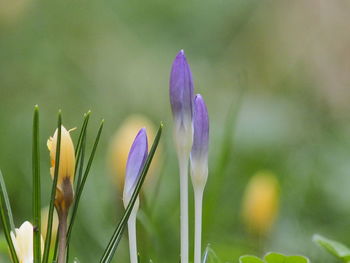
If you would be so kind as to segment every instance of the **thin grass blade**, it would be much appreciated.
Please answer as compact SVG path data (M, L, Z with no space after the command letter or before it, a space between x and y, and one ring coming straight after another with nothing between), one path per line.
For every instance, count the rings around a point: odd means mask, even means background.
M134 191L127 207L122 218L118 224L101 258L100 263L107 263L111 262L124 230L135 202L140 191L146 175L155 153L162 133L163 124L161 123L157 133L146 161L140 176L138 180Z
M84 174L79 185L79 188L77 188L76 193L75 200L72 211L72 214L67 234L67 242L68 244L71 236L72 229L75 221L80 199L86 182L86 180L90 170L95 154L100 138L102 131L104 123L104 120L102 120L95 140L92 151L89 158L86 169L85 168Z
M83 173L84 164L85 158L86 140L86 133L85 133L82 139L81 149L81 153L80 158L78 161L77 166L77 168L79 164L78 172L78 176L76 176L77 178L76 189L79 189L81 184Z
M76 184L76 192L78 192L78 190L80 187L82 179L84 163L85 156L86 140L86 132L83 133L83 134L80 151L81 153L80 157L78 156L79 159L78 159L76 167L77 167L79 166L78 171L76 168L76 172L77 170L78 172L78 176L76 175L74 176L79 178L77 179ZM70 221L70 227L67 233L68 238L67 239L67 253L66 251L67 257L67 262L69 259L70 246L69 242L70 240L69 238L71 234L72 228L73 225L71 223L73 218L75 218L77 212L76 201L73 206L71 219Z
M82 153L82 146L84 137L86 137L87 127L89 120L91 112L92 111L88 111L88 112L84 114L82 127L78 137L77 145L75 150L75 154L77 162L75 169L75 173L76 175L77 171L79 164L80 157ZM74 180L76 180L76 176L75 175Z
M58 178L59 165L60 159L61 137L61 130L62 122L61 111L59 111L58 116L58 125L57 129L58 129L57 137L56 150L55 165L53 182L52 186L50 203L49 208L48 220L47 224L47 228L43 258L42 262L44 263L48 263L49 261L49 256L51 240L52 232L53 219L54 205L56 195L56 191Z
M14 234L15 233L15 229L10 205L9 198L7 192L5 183L3 177L1 170L0 172L0 214L3 227L3 229L8 246L10 251L11 257L14 263L18 263L19 262L17 256L11 237L11 228Z
M40 170L40 163L39 140L39 109L37 104L34 109L33 124L33 134L32 157L32 168L33 188L32 199L33 205L32 203L33 213L33 224L34 228L33 235L33 257L34 263L40 263L41 259L41 193Z

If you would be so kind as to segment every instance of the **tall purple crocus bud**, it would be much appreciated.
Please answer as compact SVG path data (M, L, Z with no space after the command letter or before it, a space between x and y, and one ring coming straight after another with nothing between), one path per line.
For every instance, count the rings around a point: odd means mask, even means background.
M193 135L193 144L191 154L191 166L192 174L191 174L194 187L204 187L207 180L208 172L208 155L209 133L209 121L207 108L205 103L201 95L197 94L194 101L193 127L194 132Z
M188 237L188 164L192 146L193 134L192 120L193 108L193 83L191 71L183 50L181 50L177 55L172 66L170 78L170 99L174 122L174 139L178 157L180 177L180 217L181 239L181 263L188 263L188 248L189 244Z
M174 130L175 139L178 149L179 150L183 151L191 148L192 142L192 125L193 103L193 83L192 74L183 49L177 55L173 63L171 71L170 80L170 99L173 116L175 125Z
M148 152L148 144L146 130L144 127L138 133L132 145L129 153L127 162L123 196L123 202L126 209L129 203L136 186L138 180L143 168L147 158ZM136 219L137 213L139 206L139 198L137 198L131 213L128 220L129 247L130 255L130 263L138 263L137 249L136 226Z
M197 94L195 98L194 103L193 126L194 133L193 134L193 144L191 154L191 175L194 192L195 202L195 236L194 259L194 263L201 263L201 236L202 214L202 210L203 194L208 175L208 154L209 132L209 121L207 109L204 101L201 95Z
M126 167L126 173L124 187L123 198L124 206L127 207L137 183L139 177L148 155L148 144L146 130L144 127L138 133L132 145L129 153L127 162Z

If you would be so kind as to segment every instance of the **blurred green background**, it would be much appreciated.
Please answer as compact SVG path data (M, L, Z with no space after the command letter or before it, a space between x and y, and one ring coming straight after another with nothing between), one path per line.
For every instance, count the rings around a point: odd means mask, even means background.
M162 120L165 126L158 174L159 191L154 199L143 196L138 231L138 244L142 259L152 258L156 262L179 262L179 202L178 169L172 139L172 121L168 95L168 80L172 61L179 49L184 48L193 72L196 92L202 94L207 103L211 121L210 171L204 202L203 244L209 243L222 262L237 262L240 255L248 253L261 255L270 250L292 254L305 254L315 263L336 262L312 242L311 237L316 232L350 244L350 116L350 74L350 31L349 20L350 2L318 0L302 1L219 0L161 1L72 0L54 1L30 0L0 0L0 166L4 174L13 208L16 226L31 218L31 147L32 111L35 104L40 105L43 203L47 203L50 189L49 160L46 140L54 132L58 108L63 110L63 123L67 128L80 127L83 113L91 108L92 114L89 130L89 140L93 140L101 117L105 119L105 128L82 200L72 241L71 254L84 262L97 262L122 214L121 197L110 173L106 160L112 135L130 114L140 113L151 119L156 125ZM242 220L241 212L244 189L252 176L263 169L276 174L280 184L280 206L278 216L271 230L261 238L248 232ZM117 251L114 262L128 262L128 239L124 238ZM2 249L1 262L8 262L6 249ZM77 139L77 132L71 136Z

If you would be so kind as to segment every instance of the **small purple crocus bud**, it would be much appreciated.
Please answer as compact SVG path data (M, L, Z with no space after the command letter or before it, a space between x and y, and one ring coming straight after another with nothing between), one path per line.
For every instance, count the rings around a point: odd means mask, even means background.
M193 103L193 83L192 74L188 63L186 59L185 54L182 49L177 55L173 63L171 71L170 80L170 99L173 116L175 124L175 139L177 146L181 148L185 147L186 149L190 151L192 143L192 125Z
M191 154L191 167L192 171L191 175L194 188L195 187L200 185L203 190L206 183L208 174L208 155L209 133L209 121L207 108L203 99L201 95L197 94L194 101L193 127L193 144Z
M129 153L127 162L126 167L126 171L124 187L123 196L123 200L125 208L126 208L128 204L135 189L137 182L142 170L148 155L148 145L146 129L142 128L138 133L132 145ZM138 200L135 204L134 209L138 209Z

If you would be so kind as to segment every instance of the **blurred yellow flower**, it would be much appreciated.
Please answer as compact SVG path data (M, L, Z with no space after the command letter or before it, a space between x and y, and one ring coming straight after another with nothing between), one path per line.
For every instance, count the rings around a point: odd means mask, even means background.
M32 263L33 261L33 227L31 223L27 221L25 221L20 227L15 229L15 233L11 232L11 238L19 261L19 263ZM41 250L43 253L43 240L41 236Z
M117 185L119 190L122 194L124 185L124 179L128 155L132 144L135 137L141 128L145 127L147 131L148 138L149 144L150 142L149 148L150 148L155 136L155 128L153 124L150 120L145 117L141 115L131 115L124 120L112 138L109 150L108 166L110 167L113 179ZM153 159L152 164L149 171L149 175L154 173L154 171L158 164L159 160L159 155L156 153ZM149 183L151 176L147 176L145 184L147 185ZM160 148L158 147L158 153Z
M41 232L44 239L46 238L47 224L48 221L49 207L46 207L41 210ZM51 242L52 242L56 241L56 237L58 229L58 216L56 211L54 209L53 218L52 233L51 238Z
M75 154L74 147L69 131L66 130L64 126L61 126L61 140L60 157L57 186L56 200L59 201L61 208L68 208L73 200L73 188L75 168ZM50 172L52 178L54 177L55 163L56 154L57 134L57 128L53 137L49 138L47 142L47 146L50 152L51 165Z
M251 178L245 190L243 201L243 205L242 212L243 219L249 231L255 234L262 236L267 234L271 228L276 218L278 213L279 201L279 184L277 179L272 172L259 172Z

